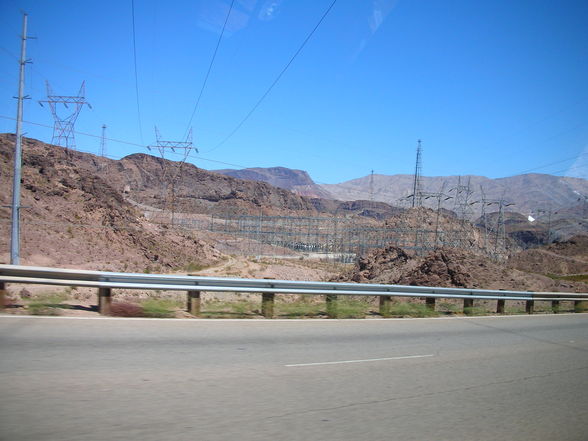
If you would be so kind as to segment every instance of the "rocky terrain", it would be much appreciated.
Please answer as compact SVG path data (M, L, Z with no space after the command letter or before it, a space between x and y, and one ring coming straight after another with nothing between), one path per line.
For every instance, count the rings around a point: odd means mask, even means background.
M492 289L575 292L587 292L588 284L556 280L546 276L525 272L514 268L509 264L494 261L485 256L478 255L470 252L452 249L438 249L421 257L397 247L392 246L375 250L359 259L353 268L342 275L336 280L366 283L376 283L427 286ZM525 261L525 255L519 257L519 262ZM554 255L552 260L557 261L558 257Z
M189 265L207 265L218 260L221 254L214 247L216 236L199 231L185 231L151 222L145 214L160 214L166 206L166 192L170 192L170 176L177 172L178 176L174 186L176 212L193 216L215 214L223 215L248 214L314 216L358 216L368 222L393 216L403 211L383 203L345 202L303 197L265 183L241 180L206 171L189 164L182 165L146 154L134 154L117 161L77 151L70 151L24 137L23 148L22 212L22 262L28 264L69 266L127 271L157 271ZM11 173L3 173L0 178L4 208L0 208L1 248L0 261L8 262L10 218ZM0 135L0 158L3 170L12 171L13 135Z
M566 241L558 242L553 243L547 246L526 250L513 256L509 260L509 266L516 269L532 273L562 275L567 275L588 274L588 236L575 236Z
M122 193L115 183L94 172L107 164L107 160L55 147L49 149L46 144L28 139L24 141L22 179L21 264L112 270L145 271L164 271L189 264L208 265L218 261L222 254L196 235L170 229L148 223L138 210L123 199ZM10 219L9 209L12 180L11 174L3 173L0 177L0 229L0 261L8 262ZM0 141L0 161L2 170L11 170L13 143L9 136L1 136Z
M241 179L261 182L265 182L273 186L289 190L299 195L315 198L321 198L332 199L332 195L323 189L313 181L306 171L300 170L295 170L283 167L272 167L270 168L249 168L238 170L228 169L218 170L214 170L214 172Z
M481 215L482 199L493 201L504 199L508 205L504 211L513 215L511 222L518 216L518 220L511 223L511 228L507 227L507 232L520 246L535 246L545 243L550 228L551 238L566 239L576 234L588 232L588 180L577 178L562 177L535 173L496 179L491 179L480 176L470 176L422 177L422 190L426 193L434 193L442 190L452 198L444 200L441 206L447 210L455 210L455 188L458 184L465 185L469 182L472 193L470 200L475 203L471 206L471 220ZM373 201L386 203L390 206L407 205L410 201L402 200L412 192L413 175L373 175L373 195L370 190L372 175L336 184L317 185L305 171L288 169L281 167L235 170L219 170L220 173L251 180L266 182L301 195L344 201ZM436 198L423 199L423 206L436 209ZM486 205L486 213L497 212L496 204ZM528 221L528 215L532 215L537 221L534 225Z
M203 170L189 164L182 165L145 154L134 154L117 161L65 149L25 138L23 152L22 209L22 262L26 264L125 271L154 271L190 270L221 265L228 258L214 245L229 242L210 232L183 229L151 222L145 214L166 208L164 195L172 189L161 184L177 173L173 188L176 198L176 211L197 216L211 213L232 214L261 212L265 215L333 216L357 219L354 224L368 238L372 228L407 232L396 237L405 249L390 247L378 250L361 258L355 270L341 277L346 280L392 283L495 288L551 290L576 289L567 282L529 274L583 274L587 272L586 237L580 237L516 254L526 242L542 243L555 224L566 219L553 212L550 224L539 221L530 223L524 216L511 213L506 214L507 232L520 243L512 241L506 244L512 256L507 265L490 260L484 253L487 237L482 230L456 218L455 213L443 209L439 212L426 208L408 210L373 201L341 201L304 197L268 184L238 179ZM1 261L8 262L10 216L11 172L0 174L0 233ZM0 160L3 170L11 170L14 136L0 134ZM417 256L409 249L424 247L443 247L425 256ZM248 238L247 247L260 251L260 245ZM448 245L469 250L449 249ZM223 252L232 253L225 245Z

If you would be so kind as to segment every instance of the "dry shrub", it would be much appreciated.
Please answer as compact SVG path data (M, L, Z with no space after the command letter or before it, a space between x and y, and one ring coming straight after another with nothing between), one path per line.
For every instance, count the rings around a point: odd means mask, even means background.
M141 317L145 316L143 309L140 305L134 303L126 302L112 302L110 310L110 315L114 316L123 317Z

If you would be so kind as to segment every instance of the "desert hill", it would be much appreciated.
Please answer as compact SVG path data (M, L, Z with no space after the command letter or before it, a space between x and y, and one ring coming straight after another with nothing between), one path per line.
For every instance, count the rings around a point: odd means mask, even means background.
M222 254L197 236L180 231L173 231L147 222L136 208L123 199L121 190L107 178L96 172L112 165L110 160L53 146L49 146L36 140L24 139L23 146L21 233L21 264L74 267L88 269L142 271L163 271L183 266L189 263L206 265L219 260ZM11 201L12 173L1 173L0 178L0 226L2 233L0 237L1 261L8 262L10 219L10 209L6 207ZM2 135L0 139L0 161L2 170L12 170L14 136Z
M442 191L452 198L443 199L441 207L448 212L455 211L455 188L458 184L465 185L469 182L472 193L469 199L473 203L470 207L470 220L480 226L480 220L474 220L481 215L482 200L493 201L504 199L507 222L507 232L515 242L524 247L540 245L551 239L564 240L578 234L588 233L588 203L585 197L588 193L588 180L578 178L562 177L544 174L525 174L505 178L493 179L477 176L422 177L422 190L425 194ZM217 172L269 183L301 195L320 196L321 201L318 205L324 207L329 206L325 199L353 202L360 201L366 206L382 202L390 206L409 206L410 202L405 198L412 193L413 175L373 175L373 195L370 190L372 177L368 176L336 184L317 185L305 171L289 169L282 167L235 170L221 170ZM495 223L497 204L492 202L486 205L486 212L495 217L491 221ZM423 199L423 207L436 208L436 198ZM390 209L381 207L376 217L386 216ZM537 222L528 221L530 214Z
M579 178L554 176L546 174L531 173L495 179L475 175L426 177L422 177L422 191L430 193L439 192L444 185L444 192L451 196L453 190L458 184L465 185L469 182L472 193L471 201L475 201L483 199L498 200L502 198L513 205L506 207L506 211L532 214L536 217L540 217L547 211L568 211L568 216L585 216L588 192L588 180ZM389 175L373 174L373 196L370 190L372 176L370 175L336 184L316 184L306 171L289 169L284 167L272 167L270 168L251 168L239 170L219 170L215 172L244 179L269 183L275 186L293 191L298 194L344 201L371 200L383 202L393 205L398 205L399 201L412 193L413 175ZM453 209L454 199L444 203L443 208ZM433 207L434 200L423 201L425 206ZM480 213L480 205L473 204L474 213Z
M332 195L324 190L314 182L306 171L291 169L284 167L272 167L268 168L249 168L238 170L228 169L214 170L214 172L244 180L248 180L261 182L265 182L273 186L289 190L299 195L315 198L321 198L332 199Z
M423 256L419 256L394 246L389 246L384 248L374 250L359 259L353 268L339 277L338 281L350 281L364 283L379 283L424 286L453 287L480 289L492 289L571 292L586 292L588 285L553 279L543 275L529 273L512 267L503 262L496 262L486 257L462 250L450 249L437 249ZM523 254L521 261L526 260ZM552 256L554 261L559 260Z
M366 244L381 246L387 242L416 249L443 247L465 247L480 255L487 249L488 239L481 229L460 220L450 211L442 209L440 213L427 208L407 210L381 202L363 200L347 201L303 197L265 183L242 180L203 170L191 164L181 164L145 154L134 154L117 161L82 152L72 151L25 138L23 144L23 226L22 255L25 263L136 271L178 268L188 263L206 265L221 258L221 253L210 244L211 234L203 231L183 230L151 222L148 214L163 212L172 187L165 185L177 173L174 188L176 213L201 217L205 225L209 215L260 214L267 215L335 217L353 221L335 226L337 231L320 230L322 235L335 234L357 243L358 252L363 252ZM5 208L0 208L2 260L8 261L10 215L11 172L0 175L1 201ZM534 241L540 244L548 233L544 222L535 222L530 233L525 216L508 213L506 225L513 237L531 235ZM0 159L4 170L11 171L14 135L0 135ZM499 252L503 256L522 247L507 241ZM554 213L550 227L561 221ZM304 230L299 242L312 232Z
M422 177L422 190L426 192L438 192L445 182L444 192L452 195L450 189L455 188L460 180L462 185L466 185L468 181L473 192L472 201L480 200L482 196L480 188L483 188L486 199L497 200L503 198L508 202L516 204L506 209L526 214L536 213L540 210L553 211L578 205L583 195L588 195L588 180L579 178L563 177L533 173L503 178L493 179L480 176L472 176ZM373 180L374 194L374 199L389 203L395 202L411 194L413 179L412 175L396 175L390 176L374 174ZM358 199L361 194L364 199L369 195L370 181L370 176L359 178L338 184L322 185L334 198L343 200ZM449 200L444 207L451 209L453 200Z
M575 236L566 241L559 241L542 247L526 250L511 257L509 261L509 265L514 268L532 273L560 275L567 275L588 274L588 236L582 235L580 236Z

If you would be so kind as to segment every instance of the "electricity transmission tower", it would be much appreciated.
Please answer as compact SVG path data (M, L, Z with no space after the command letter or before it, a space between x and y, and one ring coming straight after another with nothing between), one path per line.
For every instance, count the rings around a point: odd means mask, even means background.
M470 177L467 181L467 184L463 184L460 176L458 176L458 185L450 190L455 192L454 203L454 210L460 220L466 220L471 219L473 214L473 210L472 206L479 201L471 201L470 199L474 192L471 190Z
M51 87L48 81L46 81L47 96L46 100L39 101L39 104L44 107L43 103L47 103L54 119L54 127L53 131L52 144L74 149L76 148L74 132L74 125L84 105L86 105L91 109L91 104L85 100L85 81L83 81L77 96L54 95ZM58 104L62 104L65 108L70 110L69 114L65 116L60 116L58 109Z
M102 132L100 144L100 153L101 157L105 157L106 155L106 139L105 134L107 126L104 123L102 126Z
M491 201L486 198L484 190L480 184L481 200L481 215L482 223L484 227L484 235L483 248L487 253L488 249L488 234L489 228L486 209L487 206L491 205Z
M559 212L551 210L538 210L539 215L540 214L547 214L548 216L547 228L548 232L547 234L546 245L551 243L553 235L552 228L552 216L555 214L559 214L557 213Z
M422 190L421 183L422 161L422 152L421 141L419 138L417 146L417 151L415 169L413 185L413 194L408 196L409 198L412 197L412 206L413 208L422 206Z
M484 227L484 247L487 253L497 259L506 252L508 245L507 241L504 214L505 208L516 204L512 203L508 203L503 196L501 199L493 200L486 198L483 188L480 187L482 196L481 200L482 208L482 220ZM488 218L487 207L494 206L498 206L498 212L496 212L496 220L491 226ZM491 236L492 236L493 244L490 243Z
M371 170L370 178L369 183L369 199L372 206L373 206L374 198L374 170Z
M434 237L433 248L437 249L439 241L443 246L445 240L441 235L439 229L440 212L442 203L453 198L444 192L446 184L445 180L438 192L421 192L421 198L425 200L432 199L436 200L436 215Z
M451 189L450 192L455 192L454 199L454 209L459 221L459 229L454 232L456 242L460 244L459 247L464 248L473 246L475 239L473 236L473 230L470 222L473 216L473 205L480 202L470 200L473 193L471 189L470 179L467 180L467 184L462 183L461 175L458 179L458 183L457 186Z
M185 141L173 141L163 140L157 127L155 127L156 141L156 145L147 146L148 150L156 149L159 153L162 159L163 178L162 179L163 186L162 191L162 197L164 201L164 212L167 211L171 213L171 224L174 225L175 221L177 183L181 175L185 163L192 149L198 153L198 149L193 146L192 139L192 129L190 129ZM166 159L166 154L170 152L179 155L181 159L173 162Z

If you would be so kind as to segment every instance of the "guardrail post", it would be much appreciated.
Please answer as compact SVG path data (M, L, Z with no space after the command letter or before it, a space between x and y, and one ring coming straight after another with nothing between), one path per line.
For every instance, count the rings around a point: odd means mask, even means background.
M534 312L534 300L527 300L526 303L526 313L529 314L533 314Z
M98 288L98 312L103 315L109 315L111 311L111 305L112 301L111 292L111 288Z
M474 299L468 298L464 298L463 307L463 313L467 315L471 314L472 313L471 308L473 308L474 303Z
M433 311L435 310L436 298L432 297L427 297L425 301L426 301L426 307L431 310Z
M326 304L327 316L330 318L337 318L337 295L327 295L326 298Z
M554 314L558 314L560 311L560 301L558 300L553 300L552 303L552 311Z
M201 310L201 291L188 291L187 300L187 310L191 315L196 316L200 316Z
M4 309L6 306L6 297L5 282L0 282L0 310Z
M382 317L390 317L391 307L391 296L380 296L379 299L379 312Z
M262 293L262 315L266 318L273 318L274 314L274 306L275 294L273 293Z
M501 299L500 299L498 300L497 301L497 306L496 313L499 314L504 314L505 312L505 300Z
M574 311L577 313L588 312L588 301L584 300L580 300L578 301L574 301Z

